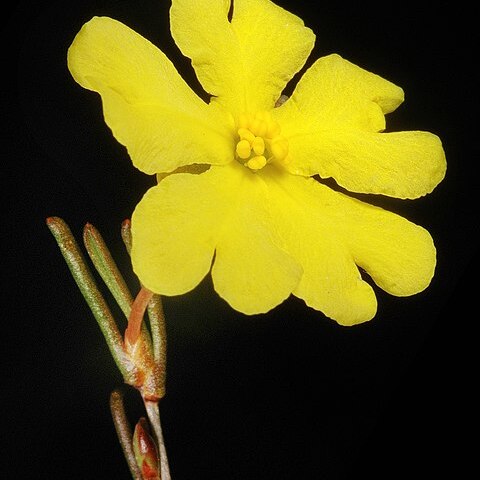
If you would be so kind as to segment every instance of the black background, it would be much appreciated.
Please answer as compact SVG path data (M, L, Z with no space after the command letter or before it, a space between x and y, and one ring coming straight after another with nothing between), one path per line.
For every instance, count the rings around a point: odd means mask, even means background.
M264 316L246 317L232 310L214 292L209 278L188 295L165 299L169 339L167 395L160 406L173 480L214 479L264 480L275 479L432 478L440 473L463 479L473 459L468 436L474 426L477 309L472 305L477 293L476 265L477 242L478 80L475 70L477 38L470 9L460 2L427 2L384 4L366 1L351 5L340 2L276 2L300 16L318 36L311 60L333 52L404 87L407 101L386 119L390 130L429 130L442 137L448 160L447 178L430 196L411 202L376 197L371 200L424 226L432 233L439 253L435 279L425 292L410 298L393 298L376 288L380 307L374 321L352 328L342 328L293 298ZM121 224L154 180L137 171L103 122L98 96L77 86L66 68L66 50L82 24L94 15L107 15L124 22L163 49L194 88L198 87L187 59L182 58L168 34L168 2L157 0L80 1L20 2L4 12L2 30L2 244L2 410L2 478L129 479L129 474L116 439L108 407L109 393L122 382L95 322L69 274L54 241L44 223L47 216L62 216L79 239L86 221L98 226L134 291L137 287L118 233ZM135 393L126 389L127 408L133 422L144 413Z

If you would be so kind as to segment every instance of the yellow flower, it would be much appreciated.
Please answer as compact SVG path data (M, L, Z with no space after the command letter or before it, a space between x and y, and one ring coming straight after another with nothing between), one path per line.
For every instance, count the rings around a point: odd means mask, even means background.
M186 84L163 52L117 20L97 16L82 27L69 50L68 65L74 79L85 88L96 91L102 96L105 119L118 141L126 146L135 166L147 174L158 174L159 183L148 191L136 208L132 220L134 270L147 288L162 295L177 295L192 290L211 269L215 291L236 309L247 314L266 312L285 300L292 293L342 325L353 325L373 318L377 307L374 289L361 277L361 267L379 287L396 296L408 296L427 288L435 270L435 248L428 231L397 215L333 190L312 177L331 178L348 191L415 199L432 191L445 175L445 157L439 138L431 133L416 131L385 133L385 114L395 110L405 97L401 88L333 54L316 60L299 81L292 96L279 107L274 108L286 84L304 64L313 47L315 36L299 18L267 0L235 0L229 21L230 0L173 0L170 15L172 36L183 54L190 58L202 87L213 97L207 105Z

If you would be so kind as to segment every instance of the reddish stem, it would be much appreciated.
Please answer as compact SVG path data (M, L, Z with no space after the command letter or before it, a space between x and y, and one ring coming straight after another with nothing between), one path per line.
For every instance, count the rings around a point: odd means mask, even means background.
M132 305L131 311L128 320L128 325L125 334L125 344L128 344L132 346L136 343L140 335L142 322L148 304L154 293L144 287L142 287L139 292Z

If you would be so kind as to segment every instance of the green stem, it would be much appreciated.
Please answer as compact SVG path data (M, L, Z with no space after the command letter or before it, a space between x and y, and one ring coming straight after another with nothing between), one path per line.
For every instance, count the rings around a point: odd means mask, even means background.
M161 296L154 294L151 299L148 305L147 310L150 323L150 327L152 339L154 359L157 365L159 365L159 369L163 377L161 380L162 384L165 384L166 376L167 348L167 338L166 325Z
M128 369L125 363L125 358L123 346L123 340L108 306L99 290L80 250L68 226L61 218L55 217L49 217L46 221L47 225L54 237L75 281L93 314L104 336L116 364L124 377L128 375Z
M125 411L122 394L119 390L115 390L111 393L110 400L110 407L113 420L119 441L132 476L133 480L143 480L142 474L136 460L134 451L132 445L132 432Z
M160 415L158 402L149 401L144 399L145 408L151 425L155 434L155 435L159 449L161 480L171 480L168 459L164 441L162 429L160 419Z

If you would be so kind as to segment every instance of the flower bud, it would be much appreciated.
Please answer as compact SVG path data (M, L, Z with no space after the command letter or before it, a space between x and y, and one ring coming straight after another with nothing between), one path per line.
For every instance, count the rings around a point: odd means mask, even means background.
M138 422L135 428L132 442L135 456L138 465L142 473L143 480L161 480L159 470L159 459L157 447L152 437L150 436L147 421L142 417Z

